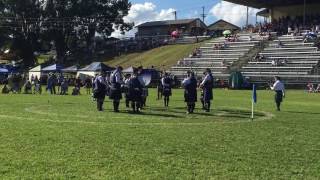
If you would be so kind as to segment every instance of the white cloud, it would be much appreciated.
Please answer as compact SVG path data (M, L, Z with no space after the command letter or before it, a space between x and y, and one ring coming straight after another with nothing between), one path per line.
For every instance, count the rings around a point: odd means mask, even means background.
M174 19L174 15L173 12L176 11L172 8L166 9L162 9L160 12L156 10L156 5L150 2L146 2L142 4L133 4L128 14L128 16L124 17L124 21L129 23L134 22L135 26L136 26L145 22L151 21L170 20ZM115 30L115 32L111 35L114 37L122 37L122 36L119 30ZM125 36L134 36L136 30L134 27L134 29L126 33Z
M241 27L245 25L246 24L247 8L246 6L239 5L231 3L224 1L220 1L222 2L218 3L212 7L210 11L210 15L215 17L218 19L222 19L239 26ZM255 24L256 20L256 13L261 10L258 9L250 8L249 9L249 24Z

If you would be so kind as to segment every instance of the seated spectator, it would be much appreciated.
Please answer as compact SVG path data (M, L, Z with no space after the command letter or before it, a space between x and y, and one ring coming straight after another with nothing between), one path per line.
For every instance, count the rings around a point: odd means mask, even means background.
M276 48L282 48L283 46L283 44L279 39L278 42L276 46Z
M3 88L2 89L2 94L8 94L10 91L6 84L5 84Z
M42 89L41 85L39 81L37 81L36 83L35 81L34 90L34 94L41 94L42 93Z
M307 84L308 92L311 93L315 92L314 85L311 83L309 83Z
M320 84L318 84L316 89L315 90L316 93L319 93L320 91Z
M64 79L61 84L61 90L60 94L63 95L67 95L68 93L68 82Z
M287 60L285 59L283 59L280 64L282 65L280 66L286 66L287 64Z
M32 85L30 81L27 81L24 85L24 94L32 94Z
M72 95L75 96L80 95L80 88L75 86L72 91Z
M273 66L277 66L276 60L272 60L271 65Z

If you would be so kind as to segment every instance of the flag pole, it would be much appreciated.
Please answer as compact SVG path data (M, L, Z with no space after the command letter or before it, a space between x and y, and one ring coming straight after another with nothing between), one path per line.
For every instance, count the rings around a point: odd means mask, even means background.
M254 99L252 97L252 108L251 119L253 122L254 116Z

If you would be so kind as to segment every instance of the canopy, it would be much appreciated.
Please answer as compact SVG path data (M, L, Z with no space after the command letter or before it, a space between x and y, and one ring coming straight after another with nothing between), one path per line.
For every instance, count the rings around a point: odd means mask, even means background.
M43 72L60 72L63 68L63 66L62 65L54 64L52 65L51 65L42 69Z
M251 7L258 8L268 8L278 6L282 6L299 5L303 5L304 3L305 2L309 4L314 3L319 3L319 0L306 0L308 1L300 0L249 0L223 0L225 1Z
M75 66L72 66L62 69L62 72L69 73L76 73L78 70L78 66L74 65Z
M31 80L33 76L34 79L35 77L40 78L41 76L41 68L42 70L41 65L40 65L38 66L37 66L33 68L30 70L29 71L29 80Z
M111 71L114 69L108 66L103 63L99 62L94 62L84 68L80 69L80 71L91 71L95 72L104 71Z
M129 73L129 74L134 72L134 67L130 66L132 67L130 67L122 71L124 73Z
M98 75L98 72L104 71L104 72L108 71L112 71L113 69L113 68L108 66L103 63L99 62L94 62L84 68L80 69L77 73L77 77L80 77L84 75L88 76L92 76L94 77L97 73Z
M9 70L5 68L0 68L0 74L5 73L3 74L9 73Z

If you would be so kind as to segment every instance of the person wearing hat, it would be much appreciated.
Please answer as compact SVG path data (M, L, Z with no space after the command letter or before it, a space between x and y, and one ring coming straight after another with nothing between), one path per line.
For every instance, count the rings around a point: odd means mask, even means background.
M119 112L119 110L120 100L122 99L122 95L121 86L123 84L122 79L122 72L123 68L120 66L118 66L115 71L113 71L110 77L110 84L111 82L110 93L109 97L112 101L113 99L113 104L114 112Z
M188 77L187 78L183 80L182 84L185 90L184 93L184 97L185 101L187 104L187 112L188 114L192 114L194 112L195 106L195 102L197 102L197 80L196 80L194 72L189 71L188 73Z
M203 80L200 85L200 86L203 90L203 99L205 106L205 110L206 112L210 112L211 100L213 100L213 85L214 81L213 76L210 69L208 67L205 72L205 76Z
M284 97L285 97L285 87L283 83L281 81L280 77L277 76L273 79L275 79L275 83L274 84L270 86L271 90L275 91L275 100L276 106L278 111L280 111L280 107Z
M164 98L164 106L167 107L169 106L169 101L170 97L172 94L172 79L167 72L166 74L165 72L164 76L161 81L163 89L163 93L162 94Z
M140 111L142 104L142 100L143 83L142 85L138 77L138 70L136 69L135 68L132 76L129 81L128 86L128 95L130 99L131 103L131 106L133 110L133 113L140 113Z
M103 104L105 99L106 91L106 87L107 85L105 79L106 75L105 72L101 72L100 75L97 76L94 81L94 91L93 95L97 102L97 110L99 111L103 111Z

